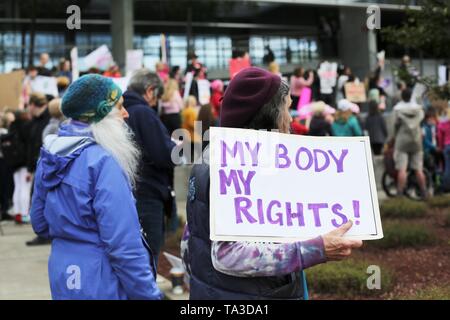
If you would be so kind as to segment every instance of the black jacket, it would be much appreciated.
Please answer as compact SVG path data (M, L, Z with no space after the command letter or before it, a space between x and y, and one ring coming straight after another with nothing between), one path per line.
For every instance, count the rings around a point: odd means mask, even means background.
M134 134L135 141L141 150L142 156L140 162L136 190L136 194L156 197L166 201L169 196L169 186L171 186L171 172L174 167L171 157L172 150L176 145L171 139L167 130L159 118L155 110L149 106L142 96L132 91L126 91L123 95L124 101L124 105L130 115L127 122Z
M311 136L331 136L332 134L331 124L325 120L326 119L322 116L313 116L310 123L309 132L308 134Z
M373 115L369 115L366 119L365 125L365 129L369 132L370 142L373 143L384 144L387 138L388 134L386 124L384 119L382 115L380 114L377 114Z
M36 169L36 165L40 154L40 149L43 143L42 138L42 134L45 128L49 122L51 117L47 107L47 109L38 117L33 118L29 124L28 129L28 133L27 156L27 162L26 164L29 172L33 173Z
M0 137L0 141L1 147L5 161L13 170L17 170L18 168L26 166L27 162L28 139L28 135L27 131L28 127L28 122L18 119L16 119L11 125L7 134Z

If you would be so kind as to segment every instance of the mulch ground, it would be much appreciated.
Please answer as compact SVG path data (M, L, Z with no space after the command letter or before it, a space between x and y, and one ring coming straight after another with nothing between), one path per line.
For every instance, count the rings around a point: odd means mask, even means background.
M430 209L426 218L407 220L416 222L430 228L439 240L438 244L432 246L413 248L403 248L381 249L365 246L359 250L355 250L352 256L354 260L364 260L381 267L381 272L383 272L383 266L388 268L393 274L393 285L390 290L381 294L369 297L364 297L356 296L351 298L356 299L395 299L413 295L418 291L434 286L450 286L450 227L444 226L444 215L450 211L449 207L441 209ZM167 238L163 250L180 257L179 240L179 235L172 235ZM166 278L170 278L170 263L161 255L159 261L158 272ZM327 295L310 292L311 299L342 299L343 297L335 295Z
M434 286L441 287L450 286L450 227L446 227L444 221L444 215L450 211L449 207L441 209L430 209L426 218L420 219L412 219L407 221L413 221L429 228L435 234L438 239L438 244L430 246L414 248L403 248L381 249L366 246L359 250L354 252L353 257L356 260L364 260L376 265L380 264L382 274L384 265L393 273L393 287L388 291L381 294L369 297L364 297L356 296L351 298L356 299L395 299L414 296L417 292ZM341 297L334 295L329 295L319 294L312 292L311 299L340 299Z

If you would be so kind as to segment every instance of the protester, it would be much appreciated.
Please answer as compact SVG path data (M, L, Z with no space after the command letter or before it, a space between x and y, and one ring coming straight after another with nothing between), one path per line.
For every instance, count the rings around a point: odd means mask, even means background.
M15 120L15 116L13 112L9 110L6 110L2 113L0 113L0 178L0 220L7 220L11 217L8 215L8 211L11 205L14 186L13 177L13 169L3 151L3 143L4 139L8 136L11 125Z
M406 184L408 167L415 171L420 190L424 199L429 196L426 187L426 179L423 170L423 152L421 122L424 117L423 109L418 105L411 101L412 90L405 88L402 92L402 101L396 104L393 110L394 117L393 121L394 125L394 136L395 140L394 155L395 166L398 171L397 182L397 192L398 196L403 196Z
M7 134L1 137L1 148L5 161L11 169L13 173L13 181L14 185L13 196L13 203L12 214L17 223L28 222L29 220L29 212L31 188L31 182L26 165L27 152L29 140L28 133L29 121L30 121L28 112L23 111L18 111L15 115L15 120L10 124Z
M380 113L378 105L376 101L369 101L369 112L364 125L365 130L367 130L370 140L371 148L375 156L376 155L381 155L383 150L384 143L385 143L388 135L386 123L382 114Z
M189 182L189 189L187 207L187 224L181 245L183 261L190 275L190 299L229 299L233 300L256 299L301 299L307 295L303 270L328 260L339 260L351 255L351 249L361 246L362 242L358 240L343 239L342 235L352 226L351 222L328 234L306 241L290 243L222 242L211 241L209 231L210 220L209 193L209 147L204 151L202 164L194 165ZM283 133L288 133L291 120L289 109L291 102L288 83L278 77L260 68L250 67L237 74L230 83L224 95L220 126L237 128L260 129L277 129Z
M419 75L419 73L415 67L411 64L411 60L409 56L408 55L404 55L401 62L400 66L398 69L398 76L401 81L405 84L408 89L412 89L416 83Z
M147 237L156 261L158 261L158 256L164 240L164 225L165 207L173 209L174 197L172 182L174 164L171 159L171 153L175 145L157 114L156 107L164 89L161 81L158 75L146 69L137 70L130 80L127 90L124 94L124 105L129 114L128 124L134 133L134 140L142 153L139 159L139 168L135 191L137 209L142 227Z
M69 85L72 81L72 76L71 65L70 60L64 58L60 60L58 71L56 75L58 77L66 77L68 80L69 78Z
M292 103L291 108L292 110L296 110L301 93L303 88L311 86L314 80L314 75L312 71L309 71L306 75L303 68L299 67L295 69L293 74L290 79L290 86ZM307 77L304 76L307 75Z
M450 192L450 108L447 108L440 117L438 127L438 141L439 149L442 150L444 158L444 173L442 179L442 191L446 192Z
M139 152L132 139L132 134L122 120L129 115L122 105L122 91L110 79L97 75L86 75L74 82L62 100L62 113L72 120L62 127L57 135L51 135L46 138L37 169L32 202L31 216L33 229L41 237L51 239L52 245L48 266L51 293L53 299L159 299L161 294L155 283L155 272L151 265L152 258L145 248L140 235L140 227L131 189L136 177Z
M184 110L182 112L182 128L187 130L189 134L189 139L191 143L196 143L200 142L201 138L195 130L195 121L197 121L199 110L197 106L197 99L193 96L189 96L186 101Z
M39 75L44 76L48 76L48 77L52 76L52 73L50 69L48 68L50 57L48 53L43 53L40 55L39 64L36 69L38 74Z
M352 77L352 72L349 66L344 66L342 73L343 74L340 74L337 80L336 91L336 104L341 100L345 98L345 83L351 79Z
M362 136L362 131L359 123L357 119L352 113L359 111L359 107L355 104L345 99L343 99L338 102L338 109L335 116L335 120L332 125L332 131L334 136Z
M275 61L273 61L269 63L268 67L268 71L273 74L277 75L281 78L282 77L282 73L280 72L280 68L278 63Z
M437 116L436 112L433 108L429 108L425 113L425 117L422 126L423 143L424 157L424 163L425 167L430 169L434 173L437 169L439 154L439 150L437 138L438 134L437 123Z
M313 115L310 122L309 126L309 130L308 134L311 136L331 136L332 134L331 122L329 118L327 118L325 113L326 105L321 101L313 104Z
M27 166L26 181L33 181L37 163L39 156L41 147L43 142L42 137L43 132L50 120L50 114L48 110L48 103L45 95L38 93L34 93L30 95L29 104L29 109L32 119L27 130L28 137L26 161L27 159ZM38 236L30 241L25 242L28 246L46 244L51 243L46 239ZM26 213L22 213L23 215L27 215Z
M114 64L115 65L110 66L103 74L103 76L113 78L118 78L122 77L122 75L118 66Z
M64 119L64 116L61 111L61 101L60 97L55 99L51 100L48 105L48 108L50 116L51 117L48 124L47 125L44 129L42 135L42 141L44 141L45 137L50 134L55 134L58 132L60 124L61 124Z
M211 84L211 88L212 94L210 99L210 103L212 107L212 109L213 115L215 119L219 119L220 113L221 100L222 100L224 88L224 84L222 80L216 79L218 80L214 80Z
M161 98L161 119L163 123L171 136L174 130L181 128L181 118L180 113L183 108L184 103L182 98L180 94L177 80L173 79L168 79L164 86L164 93Z
M155 68L156 72L165 85L168 80L169 78L169 70L168 65L160 61L155 64Z

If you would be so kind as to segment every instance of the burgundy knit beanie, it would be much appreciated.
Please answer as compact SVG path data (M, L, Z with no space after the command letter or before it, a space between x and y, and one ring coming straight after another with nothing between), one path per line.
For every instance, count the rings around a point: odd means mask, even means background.
M221 108L220 119L220 127L227 127L242 128L246 126L256 114L260 108L271 100L280 87L281 79L278 75L273 74L263 69L255 67L250 67L240 71L230 82L224 94Z

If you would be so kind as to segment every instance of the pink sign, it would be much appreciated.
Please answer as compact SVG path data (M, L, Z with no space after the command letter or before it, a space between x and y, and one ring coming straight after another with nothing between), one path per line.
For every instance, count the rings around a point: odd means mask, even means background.
M312 92L311 88L307 87L304 87L301 91L300 96L297 107L297 111L300 112L300 109L304 106L310 103L311 101L312 96Z

